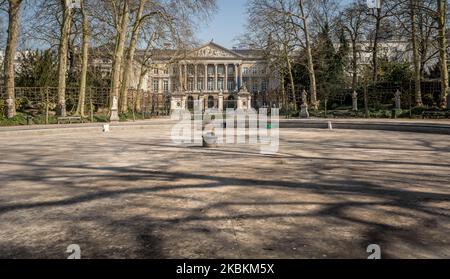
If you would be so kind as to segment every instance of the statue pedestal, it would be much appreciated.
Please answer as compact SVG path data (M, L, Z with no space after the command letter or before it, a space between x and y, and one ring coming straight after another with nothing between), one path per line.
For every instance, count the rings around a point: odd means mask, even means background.
M302 118L306 119L310 117L308 110L308 105L304 104L302 105L301 105L300 118Z
M112 110L114 109L111 110L110 122L119 122L120 120L118 113L118 110L116 109Z
M171 97L171 109L172 111L177 110L182 110L186 109L186 98L185 94L179 92L175 92Z
M247 110L251 109L251 94L250 94L245 86L243 86L237 95L238 95L237 102L237 108L241 110Z

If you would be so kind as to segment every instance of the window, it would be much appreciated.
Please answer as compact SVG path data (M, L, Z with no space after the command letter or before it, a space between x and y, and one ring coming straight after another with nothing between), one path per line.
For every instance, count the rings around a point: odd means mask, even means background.
M188 67L188 75L194 75L195 71L195 69L193 65L186 66Z
M248 67L244 67L243 70L243 74L247 75L249 72L249 68Z
M234 74L234 65L232 65L230 66L229 64L228 69L228 75L230 75L230 76Z
M213 91L214 89L214 79L212 78L208 78L208 91Z
M266 92L267 90L268 84L266 80L265 80L263 81L262 82L262 92Z
M214 75L215 74L215 70L214 66L208 66L208 75Z
M159 80L153 80L153 92L157 93L158 91L159 93Z
M154 69L153 72L156 76L157 75L159 74L159 70L158 69Z
M200 90L204 90L204 81L202 80L198 80L197 83L197 89Z
M252 88L252 92L257 92L258 90L258 82L257 81L253 81Z
M234 90L234 83L233 79L228 79L228 88L227 86L228 91L230 91Z
M167 69L165 69L164 72L165 75L168 75L169 74L169 70Z
M164 93L168 93L169 91L169 81L165 80L163 82L163 89Z
M224 75L225 71L225 67L223 65L219 65L221 66L218 66L218 74L223 75Z
M188 78L188 91L194 91L194 81L191 77L189 80Z
M219 78L218 81L218 90L224 90L224 80L223 78Z
M257 68L258 67L254 66L252 68L252 72L255 76L257 73Z

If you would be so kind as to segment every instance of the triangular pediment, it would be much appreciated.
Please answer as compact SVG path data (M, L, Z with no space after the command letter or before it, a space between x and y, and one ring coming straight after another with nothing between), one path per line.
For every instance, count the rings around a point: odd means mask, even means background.
M216 44L212 42L209 43L193 51L189 56L189 57L196 58L229 58L227 59L234 58L238 59L242 58L242 56L226 48Z

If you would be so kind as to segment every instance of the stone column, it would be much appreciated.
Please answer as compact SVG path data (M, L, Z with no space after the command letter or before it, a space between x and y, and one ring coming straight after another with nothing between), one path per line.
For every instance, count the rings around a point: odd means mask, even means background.
M182 66L183 65L179 64L179 70L178 68L179 73L178 80L179 78L178 84L179 82L177 90L179 92L181 92L183 87L182 81L183 83L182 74Z
M208 81L207 83L208 79L208 64L205 64L204 80L204 90L202 91L207 92L208 90L208 86L207 88Z
M218 65L216 64L214 64L215 68L215 72L214 85L214 90L217 91L218 89Z
M228 92L228 64L225 64L224 68L225 67L224 83L224 91L227 92Z
M219 95L218 103L218 107L219 111L223 111L224 98L223 94L223 90L220 90Z
M239 90L238 85L238 66L236 63L234 66L235 83L235 88L237 92Z
M187 80L188 82L188 74L187 70L188 68L186 63L184 66L184 87L185 91L188 91Z
M201 94L199 96L199 108L202 112L204 109L204 96L202 91Z
M198 65L196 64L193 66L195 67L194 80L194 87L193 85L194 91L198 91Z
M241 86L242 88L243 84L243 76L242 65L243 64L239 65L239 75Z

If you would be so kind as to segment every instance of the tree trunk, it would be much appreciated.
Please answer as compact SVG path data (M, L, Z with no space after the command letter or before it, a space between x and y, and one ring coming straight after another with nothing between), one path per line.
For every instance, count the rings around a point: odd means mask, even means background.
M77 114L85 118L85 106L86 86L87 74L88 62L89 40L89 27L88 18L85 9L84 4L84 0L81 1L82 25L82 45L81 74L80 81L79 98L78 103Z
M440 105L443 109L447 108L447 97L449 93L449 78L447 62L447 55L446 50L447 52L446 34L445 30L446 26L446 0L437 0L438 12L438 18L439 34L438 38L439 46L441 74L441 92Z
M418 47L416 22L417 16L416 14L417 10L417 0L410 0L411 23L411 38L413 50L414 67L415 85L415 106L423 106L422 100L421 89L421 75L420 60Z
M133 63L136 45L139 33L144 6L147 0L140 0L139 7L136 12L135 21L133 25L133 29L132 33L129 47L127 51L126 58L123 71L122 82L121 86L120 95L121 103L120 101L121 112L127 112L128 108L128 92L129 82L130 76L133 70Z
M310 80L311 105L314 110L318 110L319 105L317 99L317 90L315 74L313 59L308 28L307 19L305 15L304 6L303 0L299 0L300 5L301 17L302 17L305 39L305 44L306 48L307 56L308 71Z
M144 68L144 65L141 65L139 80L137 90L137 98L136 96L134 107L135 107L135 111L139 113L142 112L142 103L141 101L143 93L142 86L145 75L146 77L147 72Z
M112 70L111 87L110 100L110 104L113 104L113 99L119 97L120 84L123 60L124 48L126 38L126 34L129 18L129 6L128 1L123 1L123 6L120 18L120 22L116 28L116 47L114 53L113 63Z
M286 60L289 79L293 101L293 105L294 110L297 110L297 104L295 87L295 83L292 70L292 64L288 52L287 54L287 49L285 46L284 51L284 55Z
M58 95L57 114L62 117L66 116L66 109L65 98L66 84L67 66L68 44L71 22L71 12L69 8L66 4L66 0L60 0L61 6L63 13L63 23L61 27L59 47L58 54L59 59L58 64Z
M287 106L286 98L285 85L285 76L283 72L281 72L280 75L280 85L281 89L282 103L284 108L288 107Z
M356 91L357 90L358 74L358 53L356 40L352 40L352 57L353 55L352 62L352 91Z
M376 26L374 39L373 48L373 55L372 60L373 64L372 79L373 83L376 83L378 80L378 46L379 34L381 26L381 8L377 8L376 21Z
M19 28L19 20L20 8L21 0L10 0L8 12L9 16L8 31L8 35L5 54L4 70L4 74L6 91L6 114L7 118L11 118L16 116L15 95L15 77L14 64Z

